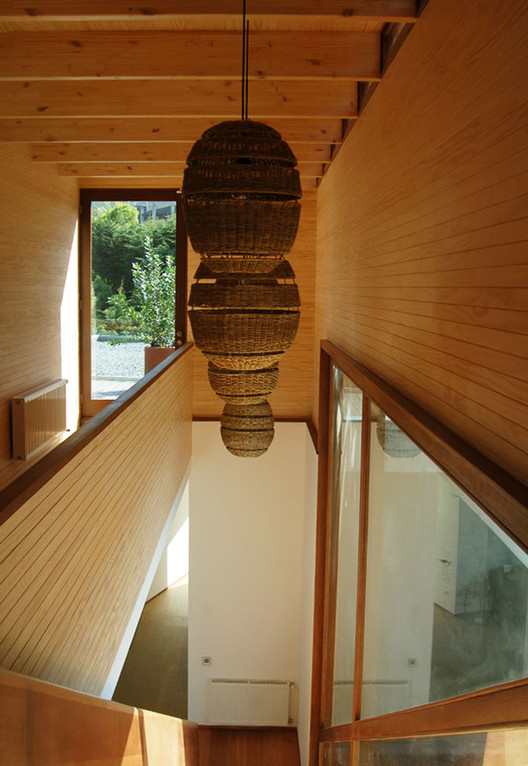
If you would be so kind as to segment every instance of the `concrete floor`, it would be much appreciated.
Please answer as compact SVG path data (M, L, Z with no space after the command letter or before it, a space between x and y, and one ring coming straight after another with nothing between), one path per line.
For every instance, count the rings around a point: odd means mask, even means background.
M188 621L188 579L183 579L146 603L113 697L118 702L181 718L187 718L187 679Z

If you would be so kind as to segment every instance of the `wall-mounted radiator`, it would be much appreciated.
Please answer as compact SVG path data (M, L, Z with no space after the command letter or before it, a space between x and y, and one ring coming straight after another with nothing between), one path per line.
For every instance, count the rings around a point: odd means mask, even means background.
M30 390L11 398L12 430L12 440L13 458L25 460L32 458L45 448L54 437L66 430L66 386L67 380L62 379L53 381Z
M285 726L290 723L289 714L290 690L292 683L288 681L236 679L210 679L208 693L208 720L209 724L226 725Z

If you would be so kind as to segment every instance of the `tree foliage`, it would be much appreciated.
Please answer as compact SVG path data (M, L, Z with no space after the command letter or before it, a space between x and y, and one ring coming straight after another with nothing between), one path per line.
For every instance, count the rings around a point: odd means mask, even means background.
M130 300L126 295L121 285L118 292L109 298L105 316L109 323L116 322L122 325L128 323L127 333L140 340L153 346L173 346L175 337L175 258L169 254L164 255L154 250L150 237L145 237L144 254L141 260L132 264L133 293Z
M99 310L103 310L107 305L108 294L104 285L109 285L112 293L116 294L122 284L125 295L130 298L134 288L132 276L132 262L140 263L144 256L144 247L145 237L149 237L153 248L162 256L175 255L175 215L140 223L137 209L126 202L115 202L111 206L92 211L92 269L94 277L94 286ZM100 281L96 284L97 276Z

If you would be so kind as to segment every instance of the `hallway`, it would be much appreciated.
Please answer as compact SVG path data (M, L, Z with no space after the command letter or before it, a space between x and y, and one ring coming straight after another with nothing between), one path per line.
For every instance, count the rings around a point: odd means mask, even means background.
M146 603L143 611L119 680L114 693L113 700L125 704L185 719L187 718L187 661L188 639L188 577L186 576Z

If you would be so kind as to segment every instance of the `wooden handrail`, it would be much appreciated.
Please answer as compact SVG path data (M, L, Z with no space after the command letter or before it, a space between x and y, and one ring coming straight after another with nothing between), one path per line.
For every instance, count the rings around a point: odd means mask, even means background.
M193 343L186 343L178 349L159 365L83 425L68 438L48 453L40 460L0 492L0 526L8 519L60 469L64 466L149 388L169 368L184 356L192 347Z

